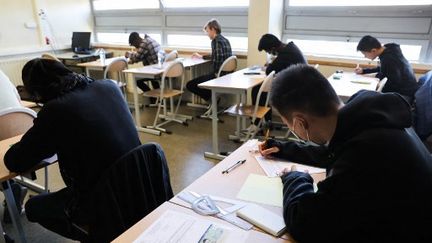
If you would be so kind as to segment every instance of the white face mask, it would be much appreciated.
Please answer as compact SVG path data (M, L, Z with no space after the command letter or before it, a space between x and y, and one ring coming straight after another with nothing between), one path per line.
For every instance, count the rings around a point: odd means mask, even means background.
M321 145L316 143L310 140L309 136L308 131L309 130L305 129L306 130L307 140L301 139L294 131L294 129L295 125L293 121L293 130L291 132L297 139L298 141L307 146L311 146L318 147L323 146ZM325 144L325 145L326 146L328 143Z

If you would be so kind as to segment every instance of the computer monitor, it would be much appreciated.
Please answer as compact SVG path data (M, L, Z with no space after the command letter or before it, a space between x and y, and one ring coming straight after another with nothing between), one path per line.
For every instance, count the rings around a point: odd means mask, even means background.
M91 32L73 32L72 39L72 51L77 53L79 52L83 52L90 51L90 42Z

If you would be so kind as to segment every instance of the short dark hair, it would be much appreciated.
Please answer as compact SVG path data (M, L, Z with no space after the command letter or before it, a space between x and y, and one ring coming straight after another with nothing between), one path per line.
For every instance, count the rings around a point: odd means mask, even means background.
M260 51L264 50L267 52L271 50L272 48L276 48L280 46L282 43L277 37L272 34L264 34L261 38L259 42L258 49Z
M270 104L283 116L290 119L293 111L303 112L321 117L336 113L340 102L339 98L329 82L317 69L306 64L297 64L291 66L278 74L276 78L273 80L270 97Z
M367 36L362 37L357 46L357 51L371 52L370 51L375 48L376 49L380 48L382 46L381 44L376 38L369 35L365 35Z
M130 33L129 38L129 44L133 46L139 45L139 44L141 40L141 36L140 38L139 33L135 32L131 32L133 33Z
M204 29L209 28L211 28L215 30L217 34L220 34L221 32L221 27L219 23L216 19L212 19L208 21L204 27Z
M77 88L84 87L94 80L92 79L80 74L75 73L58 61L49 59L36 58L29 61L24 65L22 72L22 80L27 91L39 102L43 103L69 92Z

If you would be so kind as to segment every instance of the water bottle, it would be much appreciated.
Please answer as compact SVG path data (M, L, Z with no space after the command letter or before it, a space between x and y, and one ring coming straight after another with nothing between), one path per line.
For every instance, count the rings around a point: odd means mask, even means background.
M105 65L105 60L106 58L105 51L102 47L99 51L99 55L101 64L104 65Z
M163 66L164 60L165 62L165 57L166 53L162 50L159 50L158 53L158 64L161 69Z

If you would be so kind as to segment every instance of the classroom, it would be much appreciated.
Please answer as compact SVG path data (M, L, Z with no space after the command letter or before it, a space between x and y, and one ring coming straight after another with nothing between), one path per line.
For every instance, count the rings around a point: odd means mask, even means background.
M289 243L334 242L432 242L432 0L345 1L341 0L95 0L1 0L0 17L0 181L0 242L33 242L198 243L285 242Z

